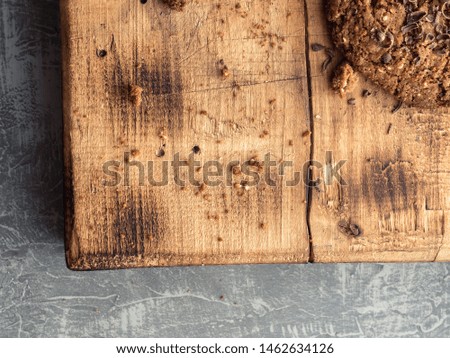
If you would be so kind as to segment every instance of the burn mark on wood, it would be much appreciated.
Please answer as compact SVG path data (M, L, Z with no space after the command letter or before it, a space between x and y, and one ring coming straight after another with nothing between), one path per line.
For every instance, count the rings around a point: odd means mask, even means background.
M182 90L183 88L181 79L181 75L179 71L172 71L172 65L169 59L165 59L160 61L156 61L150 70L146 64L142 64L140 73L141 81L143 87L149 88L149 95L153 96L152 100L156 101L161 111L166 110L182 107ZM173 106L172 108L168 107Z
M161 52L154 58L146 60L138 51L138 46L133 46L135 52L128 58L122 58L117 50L115 40L111 44L109 65L113 68L106 71L110 75L104 79L106 84L111 83L110 88L106 88L112 100L120 105L111 106L111 115L112 121L118 121L119 130L123 133L127 132L131 124L133 129L141 127L145 133L147 127L142 124L152 120L165 127L170 131L183 128L182 116L183 112L183 90L182 77L179 64L180 50L176 39L169 36L172 31L168 23L164 22L161 41ZM130 96L130 87L142 89L142 94ZM137 107L134 111L131 106Z
M146 245L152 246L159 245L165 234L165 224L164 215L159 214L164 211L157 207L156 202L153 196L147 197L140 191L137 194L133 191L127 193L117 194L115 203L116 207L113 224L113 236L115 241L112 246L113 248L113 254L126 258L133 257L142 257L145 253L145 249Z
M162 107L167 116L167 123L169 130L174 129L181 129L183 121L182 122L183 107L182 86L180 69L176 66L173 70L169 58L162 62L162 94L164 95Z
M148 68L147 64L143 63L140 67L140 74L142 86L143 86L148 89L148 92L152 95L158 95L161 93L160 86L161 86L160 75L159 71L157 69L150 71Z
M152 107L151 118L167 128L170 132L176 129L181 129L183 126L182 114L183 116L183 88L181 75L179 67L173 64L168 54L158 61L152 64L150 70L147 64L142 64L140 71L140 83L143 88L148 88L148 94Z
M391 211L398 211L407 210L416 206L418 185L418 179L413 167L412 163L400 160L388 161L383 161L375 159L369 159L368 164L362 179L362 183L363 197L366 197L369 204L375 202L380 213Z
M111 81L112 85L111 89L112 100L116 101L120 104L117 106L110 106L112 120L116 122L119 121L118 125L121 129L121 133L127 133L127 127L130 117L131 117L128 109L129 103L129 86L124 76L124 71L121 62L114 50L114 62ZM117 109L119 112L119 118L117 118Z

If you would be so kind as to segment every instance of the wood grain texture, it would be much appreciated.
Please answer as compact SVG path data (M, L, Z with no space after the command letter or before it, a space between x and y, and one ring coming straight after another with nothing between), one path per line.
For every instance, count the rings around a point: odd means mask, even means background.
M346 98L341 98L330 91L329 78L333 65L326 74L320 73L325 54L315 53L309 58L311 63L314 120L313 125L314 159L330 169L341 160L347 161L340 172L347 185L341 185L335 180L329 185L322 185L316 190L312 190L310 221L312 236L312 247L311 260L315 262L435 261L448 261L450 254L450 144L449 135L450 111L446 109L432 111L404 108L393 114L394 100L361 78L358 87ZM324 15L324 1L307 0L310 43L317 42L330 45ZM358 237L343 233L337 224L341 221L358 225L362 234ZM363 89L368 89L374 94L366 99L361 96ZM356 98L356 106L348 106L347 99ZM316 172L324 180L326 170Z
M168 185L160 186L148 185L148 162L154 163L155 179L162 173L165 163L178 155L181 162L217 160L224 165L233 161L260 163L268 152L277 163L289 160L300 170L310 157L310 138L301 135L309 130L309 112L304 20L304 3L292 0L272 1L248 1L237 7L236 2L191 1L182 12L173 12L157 0L143 4L137 0L116 1L96 0L61 0L63 51L63 80L64 94L66 189L66 243L68 265L74 269L94 269L151 266L254 263L308 262L309 245L306 220L306 191L303 185L285 186L286 177L273 174L276 186L270 186L263 181L247 190L238 186L242 178L235 176L231 186L177 186L170 175ZM105 175L103 165L116 161L114 171L120 173L120 185L110 186L111 175ZM142 104L136 108L130 99L129 86L138 86L143 89ZM198 146L202 153L191 155L193 146ZM200 181L202 170L194 172ZM126 166L131 174L125 178ZM224 75L224 64L229 71Z
M341 59L338 54L324 72L325 51L310 51L313 42L331 46L324 14L325 1L295 0L232 2L189 1L183 12L172 11L157 0L142 4L138 1L62 1L66 184L67 201L66 228L67 255L70 268L79 269L241 263L447 261L450 256L450 211L449 109L432 111L404 108L392 114L396 101L361 77L356 89L344 99L330 89L330 75ZM267 154L279 165L270 171L275 180L273 187L262 179L256 187L247 188L242 174L233 174L231 182L216 186L180 185L174 183L171 162L176 157L183 163L218 161L224 166L224 181L230 172L229 163L254 161L259 167ZM281 163L291 163L303 178L305 164L311 164L313 178L319 185L308 190L301 182L289 187L287 177L278 174ZM151 163L155 180L162 177L164 165L169 167L169 184L161 186L149 185ZM119 173L120 185L110 186L111 172L106 176L103 165L114 162L113 171ZM130 97L130 86L143 88L142 103ZM195 170L193 177L200 185L205 172L205 168ZM341 180L332 174L338 163ZM357 225L356 233L343 226ZM361 95L367 89L373 94L366 98ZM349 98L354 98L356 106L348 105ZM179 179L186 180L188 174L183 171Z

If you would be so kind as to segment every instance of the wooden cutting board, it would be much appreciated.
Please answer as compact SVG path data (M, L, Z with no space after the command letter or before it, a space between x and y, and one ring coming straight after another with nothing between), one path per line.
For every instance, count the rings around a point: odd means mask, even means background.
M322 1L308 0L189 1L182 12L171 10L162 1L61 0L66 184L66 244L68 266L73 269L91 269L210 264L394 261L443 261L450 258L450 165L450 110L431 111L404 109L391 113L396 101L362 79L352 95L356 102L353 107L329 89L329 77L340 56L334 56L330 65L322 72L326 51L311 51L311 43L329 44ZM364 99L361 94L365 88L374 94ZM312 179L317 186L306 186Z

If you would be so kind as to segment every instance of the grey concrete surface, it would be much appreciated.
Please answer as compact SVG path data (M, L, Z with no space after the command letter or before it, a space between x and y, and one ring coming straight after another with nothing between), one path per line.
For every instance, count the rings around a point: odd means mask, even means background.
M63 244L62 165L58 0L0 0L0 298L0 337L184 337L298 337L450 337L449 302L449 264L413 264L391 265L379 264L204 267L194 268L148 269L102 272L72 272L66 269Z

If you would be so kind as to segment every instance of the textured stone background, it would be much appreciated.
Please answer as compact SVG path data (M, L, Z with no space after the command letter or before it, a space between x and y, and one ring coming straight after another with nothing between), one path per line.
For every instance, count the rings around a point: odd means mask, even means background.
M384 265L380 264L336 265L249 266L131 270L110 272L77 273L66 270L63 247L62 164L58 0L0 0L0 295L0 337L48 337L183 336L296 337L359 337L414 336L450 337L449 302L449 264L418 264Z

